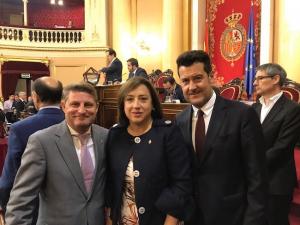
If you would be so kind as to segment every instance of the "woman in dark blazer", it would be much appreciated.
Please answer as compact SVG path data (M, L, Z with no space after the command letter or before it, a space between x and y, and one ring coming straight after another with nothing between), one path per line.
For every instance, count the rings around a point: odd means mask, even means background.
M192 204L191 197L192 190L191 175L191 161L189 157L188 151L184 144L183 138L178 127L169 120L163 120L161 107L155 90L149 81L140 77L134 77L125 83L121 89L119 95L118 103L119 111L119 123L110 129L107 145L108 163L108 201L110 213L113 224L126 225L158 225L169 224L175 225L181 220L185 219L191 211Z

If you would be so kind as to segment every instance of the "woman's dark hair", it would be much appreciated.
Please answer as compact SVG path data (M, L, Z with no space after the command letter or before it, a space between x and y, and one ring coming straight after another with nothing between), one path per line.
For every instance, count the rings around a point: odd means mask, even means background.
M124 105L125 99L129 92L130 92L137 88L141 85L144 85L149 90L152 102L153 109L151 115L153 119L160 119L164 116L163 115L160 102L155 89L149 81L141 77L133 77L124 84L123 85L120 90L118 98L118 114L119 124L125 126L129 125L129 121L125 113L124 109Z

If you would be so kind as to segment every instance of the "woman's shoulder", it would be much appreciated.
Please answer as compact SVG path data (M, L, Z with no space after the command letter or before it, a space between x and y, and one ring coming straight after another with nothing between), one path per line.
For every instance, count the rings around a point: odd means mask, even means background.
M151 126L156 127L170 127L175 124L173 121L166 119L156 119L154 120L153 121L153 125Z
M125 131L123 130L126 130L126 127L118 123L114 124L109 130L109 135L116 135Z
M153 129L157 129L160 135L161 134L163 133L161 132L167 133L171 133L175 131L178 127L175 122L175 121L170 120L166 119L158 119L153 121L153 126L152 124Z

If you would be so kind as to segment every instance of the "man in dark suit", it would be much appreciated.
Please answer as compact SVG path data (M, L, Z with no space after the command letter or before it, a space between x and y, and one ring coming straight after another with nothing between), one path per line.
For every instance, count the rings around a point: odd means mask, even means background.
M286 72L279 64L268 63L257 67L257 71L254 83L257 95L261 96L253 106L259 115L262 125L267 149L266 151L267 169L269 181L267 212L268 225L289 225L288 217L294 189L297 180L294 157L294 148L300 133L300 105L285 97L281 89L286 79Z
M37 114L29 117L12 125L9 132L8 143L8 149L1 178L0 179L0 199L1 207L5 209L6 207L15 178L17 172L20 166L22 156L26 146L29 136L37 131L58 123L64 119L64 115L60 108L60 103L62 95L62 83L49 77L43 77L38 79L33 83L32 92L33 101L38 110L39 110Z
M112 83L118 81L116 82L121 82L122 80L122 63L116 56L116 51L110 48L106 51L107 57L108 63L109 63L107 67L103 67L100 71L106 74L106 82L111 81Z
M193 218L185 223L191 225L265 225L266 178L265 157L265 150L261 125L254 109L242 103L228 100L216 95L211 84L211 76L212 68L208 54L200 50L196 50L183 53L178 57L177 62L179 76L182 83L182 87L185 98L192 104L177 116L176 120L184 136L185 141L191 152L194 163L193 177L194 181L194 195L196 203L196 210Z
M171 76L167 76L163 81L163 85L165 89L165 93L163 94L166 96L164 97L169 96L173 99L177 99L180 100L181 103L185 103L186 101L183 94L182 89L182 87L180 85L176 83L175 79Z
M25 92L22 91L18 93L18 98L17 100L13 102L12 109L13 107L16 111L17 117L19 118L21 114L21 112L25 111L25 107L27 103L26 98L27 100L27 96Z
M104 207L105 201L104 196L104 192L106 176L106 168L104 147L108 130L94 124L97 113L98 103L96 90L91 84L83 83L65 86L62 107L65 114L65 120L60 123L39 131L30 136L26 149L22 157L22 162L16 176L15 181L7 207L6 216L6 224L11 225L30 224L32 219L33 201L39 195L40 205L37 224L42 225L46 224L51 225L105 225Z
M136 76L140 76L146 78L144 79L148 79L148 77L147 73L144 68L139 67L139 65L138 60L134 58L131 58L127 60L127 66L129 73L128 79L129 79Z

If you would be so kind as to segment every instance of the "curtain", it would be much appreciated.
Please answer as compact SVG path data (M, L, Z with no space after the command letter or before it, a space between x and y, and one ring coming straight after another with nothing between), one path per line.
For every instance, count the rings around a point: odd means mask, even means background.
M45 76L49 76L50 74L49 68L44 64L43 63L31 62L20 62L10 61L8 62L4 62L2 66L2 85L1 83L3 97L6 99L8 98L9 94L14 94L19 77L20 79L21 73L29 73L31 76L31 80L34 80L40 77Z

